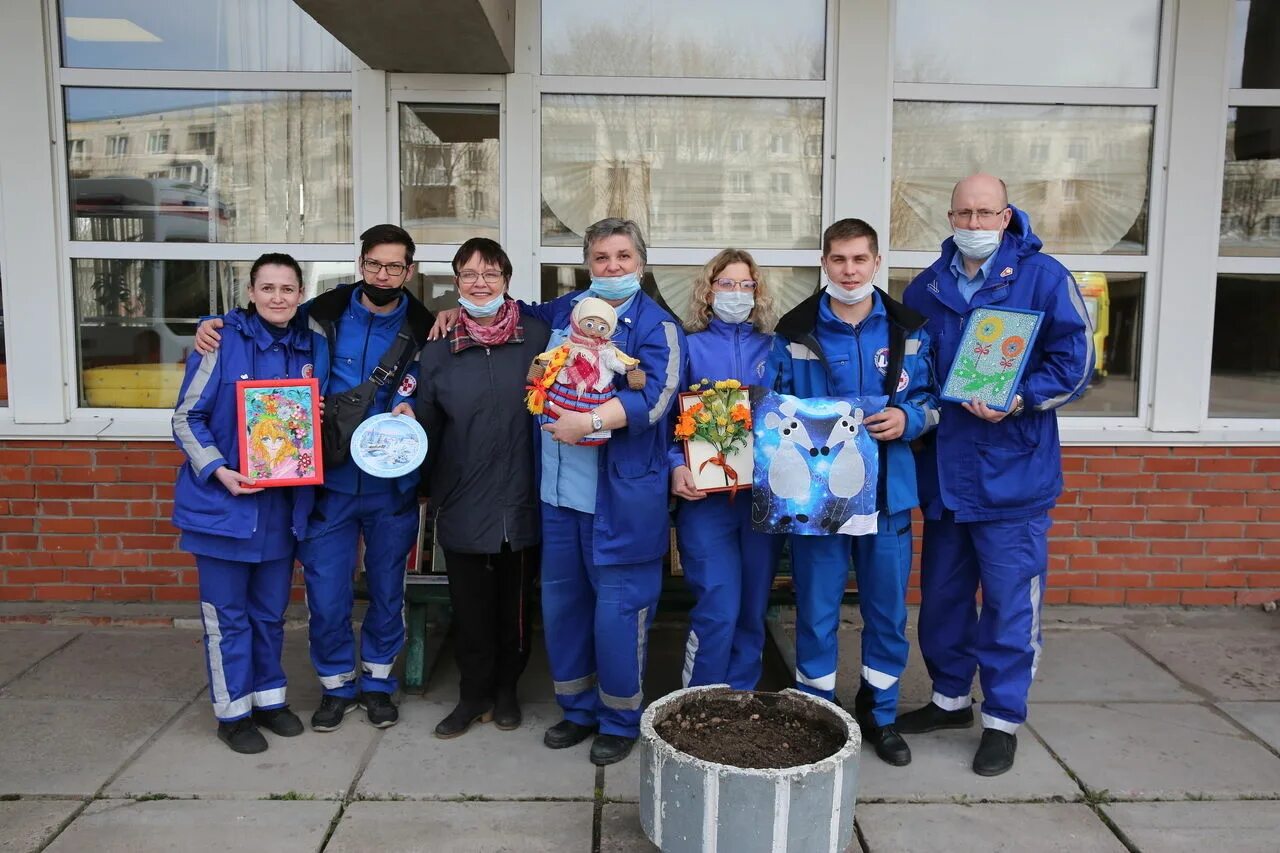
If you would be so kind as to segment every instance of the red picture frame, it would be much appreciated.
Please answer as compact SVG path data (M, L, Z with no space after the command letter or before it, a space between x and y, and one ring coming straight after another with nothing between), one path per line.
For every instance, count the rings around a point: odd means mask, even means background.
M277 380L241 380L236 383L240 473L253 479L255 487L322 485L324 480L318 379L310 378Z

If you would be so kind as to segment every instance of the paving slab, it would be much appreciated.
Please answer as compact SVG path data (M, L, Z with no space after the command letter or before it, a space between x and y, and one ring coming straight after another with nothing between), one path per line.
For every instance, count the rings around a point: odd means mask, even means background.
M4 685L12 679L67 642L77 636L78 631L16 626L0 628L0 686Z
M1185 801L1149 803L1115 803L1103 805L1103 809L1125 836L1141 850L1165 853L1200 853L1213 850L1234 853L1274 853L1280 845L1280 805L1274 801Z
M23 800L10 802L0 802L0 853L31 853L40 849L66 819L82 805L80 800Z
M905 736L912 750L913 762L905 767L893 767L882 762L869 746L860 756L857 798L859 803L869 800L899 800L921 802L947 802L961 800L1022 800L1058 797L1070 800L1081 798L1081 791L1040 743L1028 732L1019 733L1015 765L1011 771L997 777L982 777L972 772L972 761L980 740L981 730L977 725L972 729L943 731Z
M1101 630L1059 630L1045 632L1040 667L1030 692L1031 701L1199 701L1200 697L1183 686L1177 679L1119 635Z
M1230 702L1217 704L1219 708L1271 746L1275 750L1280 751L1280 702Z
M216 721L206 700L200 699L189 708L108 787L106 796L123 797L159 793L180 797L257 799L291 792L326 799L340 799L347 793L369 748L382 732L366 724L363 711L352 711L338 731L326 733L312 732L304 715L305 732L297 737L283 738L263 730L270 748L254 756L235 753L216 737Z
M190 700L207 680L200 632L186 630L120 630L85 631L64 648L6 687L4 695L21 698L74 699Z
M1280 667L1275 666L1280 657L1280 630L1237 630L1206 627L1186 628L1170 627L1125 632L1128 636L1180 678L1204 690L1218 700L1280 700Z
M640 751L636 747L627 758L621 762L604 767L604 796L608 801L635 803L639 800L641 777L641 766Z
M47 848L48 853L136 853L146 851L203 849L231 853L257 853L268 848L274 853L315 853L320 847L340 804L329 802L278 802L266 801L232 802L164 800L153 801L101 800L93 803Z
M594 795L595 768L588 759L589 740L570 749L550 750L541 743L544 730L562 719L558 706L541 704L523 706L524 721L518 730L503 732L491 724L477 725L461 737L442 741L432 734L435 725L452 710L453 705L408 699L401 703L401 723L386 731L358 786L359 796L371 798L401 796L417 799L443 799L477 796L499 799L556 798L591 799Z
M600 853L650 853L659 849L648 840L644 833L641 825L638 804L605 804L602 809Z
M1085 850L1095 853L1123 853L1127 849L1086 805L1077 803L1015 804L873 804L858 807L857 819L870 853L946 850L950 853L1010 853L1033 850L1039 853L1072 853Z
M1280 759L1207 707L1186 704L1131 703L1107 705L1033 703L1030 713L1031 726L1092 791L1107 791L1116 798L1177 798L1202 795L1224 798L1280 794Z
M356 802L349 806L325 849L326 853L362 853L373 850L396 851L400 853L512 853L549 853L563 851L590 851L592 842L593 804L588 802L413 802Z
M90 700L69 700L59 701L0 698L0 731L4 732L4 747L0 751L0 793L92 795L149 738L183 706L181 702Z

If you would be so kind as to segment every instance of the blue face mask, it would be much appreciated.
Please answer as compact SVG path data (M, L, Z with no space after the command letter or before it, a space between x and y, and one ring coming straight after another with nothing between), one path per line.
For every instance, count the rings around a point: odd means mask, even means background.
M505 298L502 294L483 305L478 305L463 297L459 296L458 300L461 307L473 318L485 318L494 316L500 310Z
M593 276L589 290L593 295L606 300L624 300L630 298L641 288L639 272L632 272L620 276L610 277L599 277Z

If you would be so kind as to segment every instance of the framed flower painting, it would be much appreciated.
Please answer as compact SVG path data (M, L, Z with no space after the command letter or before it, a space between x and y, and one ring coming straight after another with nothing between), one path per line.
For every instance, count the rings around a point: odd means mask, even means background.
M1027 359L1041 324L1042 312L1019 309L984 308L976 308L970 313L954 360L940 396L945 400L962 403L976 399L999 411L1009 412L1027 363Z

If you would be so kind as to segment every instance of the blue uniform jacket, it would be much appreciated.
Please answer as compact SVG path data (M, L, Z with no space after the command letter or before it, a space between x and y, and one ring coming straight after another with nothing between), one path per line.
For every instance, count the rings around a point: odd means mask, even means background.
M822 291L801 303L779 321L766 373L775 391L804 398L831 396L889 396L889 405L899 408L907 415L902 437L879 444L883 489L878 489L877 508L892 514L918 506L915 460L909 444L934 427L938 421L937 387L932 369L929 335L923 330L925 319L876 289L872 297L877 302L868 316L854 331L823 306L830 298ZM821 343L847 340L850 347L840 352Z
M237 415L236 381L243 379L302 378L304 365L312 361L312 337L296 317L287 335L278 341L263 326L260 317L238 309L224 315L221 347L208 355L192 352L172 420L174 440L189 460L178 472L172 521L179 529L241 540L250 540L259 523L259 506L264 493L234 496L211 474L223 465L239 471L240 448ZM301 536L314 501L313 487L295 487L291 523L295 537Z
M704 377L711 380L736 379L744 385L757 386L764 382L766 367L772 341L772 335L760 332L749 322L730 324L713 315L706 329L686 335L686 350L678 390L684 391ZM674 421L679 409L678 402L672 406L667 432L670 443L669 457L672 468L686 464L682 442L674 441Z
M415 351L421 349L433 319L431 313L407 291L395 309L387 314L374 314L360 304L360 284L346 284L322 294L305 304L307 320L313 333L314 370L323 394L343 392L366 380L391 345L407 317L415 339ZM419 472L415 471L391 481L367 475L349 458L345 464L325 471L325 488L348 494L355 494L394 489L406 494L418 484ZM402 401L413 405L418 376L418 358L416 353L406 371L385 384L379 391L368 415L389 412Z
M926 518L940 518L944 508L954 510L956 521L965 522L1023 517L1051 509L1062 489L1061 458L1056 409L1080 396L1087 387L1094 365L1093 340L1085 306L1072 276L1062 264L1040 251L1042 245L1024 212L1012 207L1013 215L987 279L967 304L961 296L950 264L956 250L952 237L943 242L940 258L911 282L904 295L904 303L925 316L934 342L935 371L943 383L955 358L969 310L986 306L1031 309L1043 312L1043 321L1030 353L1019 390L1026 408L994 425L967 413L959 404L943 401L941 422L935 436L926 442L920 458L920 491Z
M638 293L620 319L612 341L626 354L639 360L647 381L642 391L629 390L624 377L615 376L616 393L627 414L627 426L614 431L599 453L599 476L593 528L593 560L596 565L633 564L660 559L669 549L668 489L669 473L667 416L678 392L684 335L677 321L644 293ZM522 305L522 311L546 322L552 329L568 328L575 294L571 293L538 305Z

